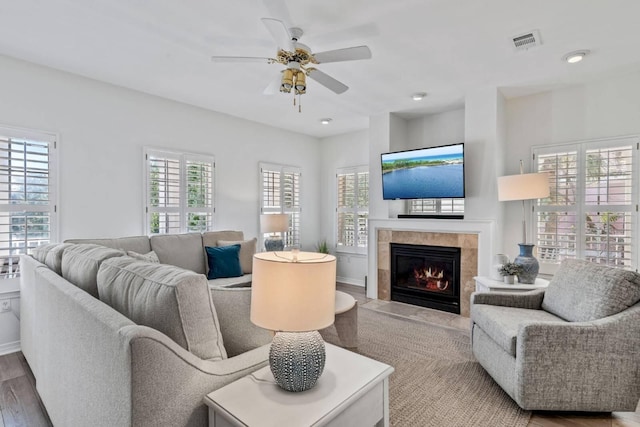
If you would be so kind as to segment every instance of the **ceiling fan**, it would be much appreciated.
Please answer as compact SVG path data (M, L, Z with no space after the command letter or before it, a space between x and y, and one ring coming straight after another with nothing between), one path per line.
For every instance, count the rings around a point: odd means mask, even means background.
M267 94L273 94L277 92L291 93L293 89L295 106L295 95L299 96L306 93L306 80L307 76L337 94L341 94L348 90L348 86L314 67L313 65L326 63L365 59L370 59L372 55L368 46L358 46L315 53L307 46L299 42L303 34L303 30L297 27L289 25L288 12L283 0L264 0L265 5L271 14L280 18L262 18L261 20L276 42L278 47L276 58L258 57L220 56L212 56L212 62L262 62L270 64L277 63L286 66L263 92Z

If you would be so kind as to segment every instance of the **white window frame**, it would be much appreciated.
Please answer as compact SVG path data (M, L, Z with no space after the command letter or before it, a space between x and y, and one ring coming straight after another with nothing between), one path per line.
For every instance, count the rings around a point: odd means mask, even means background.
M215 222L215 200L216 192L215 185L216 181L215 176L215 157L211 155L176 151L149 147L144 147L143 152L144 170L144 177L143 181L144 185L145 200L144 215L144 229L146 234L151 235L151 215L156 212L165 213L177 213L179 216L179 227L175 228L175 233L200 232L213 230ZM175 160L179 162L179 206L173 207L155 207L151 206L150 177L150 165L149 158L153 156ZM187 207L187 162L206 163L210 165L211 171L211 182L209 183L211 190L211 194L209 198L210 205L201 207ZM198 230L189 230L187 222L189 213L205 213L210 219L206 227Z
M532 203L532 218L529 229L534 243L538 246L539 239L537 223L538 212L573 212L577 220L576 225L575 258L585 259L586 255L586 226L586 213L591 212L612 209L616 212L626 212L631 214L631 269L639 270L639 252L637 243L640 236L638 209L640 186L639 158L638 153L640 146L640 137L634 136L620 137L579 141L570 143L539 146L532 147L533 169L538 172L538 156L575 151L577 155L576 162L576 203L572 205L543 205L541 201ZM584 199L586 176L586 151L599 148L604 149L627 145L632 148L632 181L631 200L629 204L616 205L616 204L587 205ZM538 256L542 273L554 273L560 262L545 258L538 247Z
M303 205L302 176L302 170L300 167L273 163L259 162L259 204L260 214L279 213L289 214L289 230L285 232L283 237L285 248L289 248L294 247L301 248L302 240L301 232L302 228L302 209ZM279 185L278 190L279 204L272 206L265 206L264 170L279 173ZM285 186L283 185L286 174L292 174L297 175L298 183L298 190L297 205L289 207L285 206ZM260 248L264 248L264 243L265 235L260 232Z
M13 140L21 140L47 144L48 150L47 171L48 183L47 187L48 197L48 204L14 203L0 203L0 213L11 213L30 212L47 213L49 217L49 238L33 241L25 234L24 245L13 248L5 247L3 252L10 252L9 254L0 256L2 263L2 269L0 273L0 279L7 280L19 277L18 255L28 253L35 247L46 244L58 242L58 217L57 213L58 197L58 163L57 144L58 138L56 134L44 131L17 128L6 126L0 126L0 139L6 142Z
M465 207L465 198L444 198L440 199L432 198L428 199L412 199L406 201L406 208L408 213L418 215L422 214L441 215L443 216L448 215L464 215Z
M361 239L361 234L368 235L369 203L367 203L367 206L358 206L359 194L360 187L358 178L360 174L367 174L367 183L369 183L369 165L364 165L360 166L339 168L336 171L334 188L336 192L335 197L334 235L336 239L336 252L352 253L357 254L367 254L368 238ZM354 207L339 207L339 175L350 175L354 175ZM353 213L354 217L354 239L355 245L348 245L340 241L339 218L339 213ZM367 218L364 231L359 229L358 220L358 216L364 214ZM369 201L369 184L367 186L367 201ZM365 243L362 245L357 243L361 241Z

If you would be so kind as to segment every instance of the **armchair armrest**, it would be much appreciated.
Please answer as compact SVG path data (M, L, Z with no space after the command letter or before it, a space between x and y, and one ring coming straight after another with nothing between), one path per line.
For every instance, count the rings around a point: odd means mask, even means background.
M541 309L541 306L545 290L543 289L537 289L535 290L520 293L502 292L474 292L471 296L471 304L482 304L502 306L529 309Z
M517 338L516 361L516 394L525 409L535 409L541 407L551 410L569 407L582 411L602 411L623 410L634 411L640 397L640 315L640 302L632 307L615 315L593 321L581 322L527 322L520 325Z

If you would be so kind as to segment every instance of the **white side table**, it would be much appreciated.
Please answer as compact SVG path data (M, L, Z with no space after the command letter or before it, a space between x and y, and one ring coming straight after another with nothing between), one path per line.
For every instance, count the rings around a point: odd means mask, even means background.
M209 427L247 426L254 427L314 426L389 426L389 408L388 377L394 370L391 366L326 343L326 364L322 375L312 389L297 393L285 391L277 385L268 366L210 393L203 399L209 407Z
M532 290L545 288L549 285L549 281L545 279L537 278L534 284L521 284L516 282L515 284L507 284L502 281L495 280L487 277L479 276L474 277L476 284L476 292L523 292Z
M357 316L358 310L355 298L344 292L340 291L336 291L335 304L335 317L334 326L343 347L351 349L357 348L358 344L358 318Z

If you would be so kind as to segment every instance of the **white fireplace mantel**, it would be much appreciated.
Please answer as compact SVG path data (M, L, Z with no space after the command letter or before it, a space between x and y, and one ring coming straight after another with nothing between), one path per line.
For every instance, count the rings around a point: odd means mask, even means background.
M464 234L478 234L478 275L488 276L495 245L495 220L459 220L437 219L369 219L368 248L368 267L367 298L378 299L378 229L407 231Z

